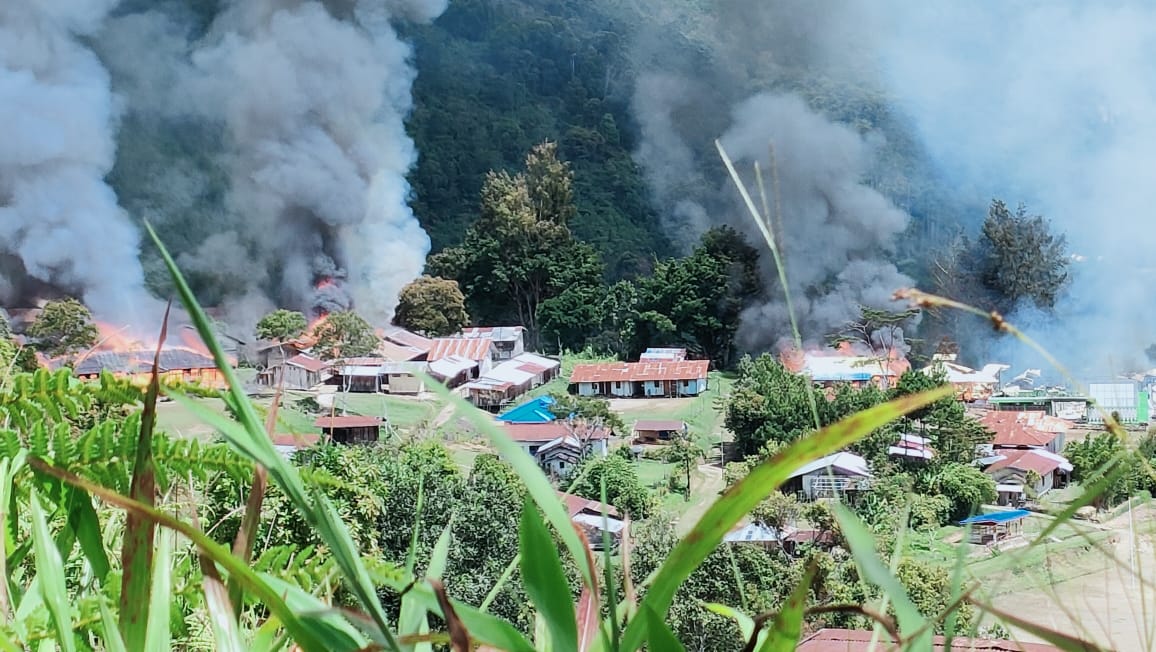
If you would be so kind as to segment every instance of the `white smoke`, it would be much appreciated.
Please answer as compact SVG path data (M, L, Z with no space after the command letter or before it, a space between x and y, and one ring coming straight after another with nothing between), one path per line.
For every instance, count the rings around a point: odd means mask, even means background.
M887 90L914 120L923 141L954 183L978 188L1013 204L1021 199L1050 219L1057 230L1067 234L1070 250L1086 259L1071 266L1073 284L1053 315L1025 307L1009 317L1037 337L1061 359L1091 374L1153 366L1142 353L1156 338L1156 306L1149 298L1156 276L1147 261L1156 249L1156 234L1150 214L1156 203L1156 149L1156 80L1150 72L1156 53L1156 4L1142 0L1121 0L1113 2L1032 2L921 4L877 3L877 24L887 31L880 41ZM1019 366L1035 363L1018 344L1012 342L994 353Z
M0 252L19 260L7 267L0 285L8 290L0 298L8 301L29 300L25 286L35 284L78 295L100 317L140 323L142 312L154 309L156 304L146 292L139 260L139 233L104 180L114 162L116 109L107 71L83 40L96 32L117 0L41 0L0 4L0 145Z
M225 160L232 181L227 206L235 217L231 234L246 244L255 270L245 291L262 286L279 302L296 308L339 309L352 303L370 321L385 323L391 316L401 287L420 274L430 242L407 204L409 188L404 176L417 158L403 121L411 107L410 90L414 77L409 46L399 40L389 21L396 16L426 21L442 12L445 2L335 3L277 0L236 2L216 18L208 35L192 53L193 73L184 91L201 114L224 123L229 142ZM212 261L218 257L223 243L209 238L191 258ZM317 292L315 285L323 279L337 282Z

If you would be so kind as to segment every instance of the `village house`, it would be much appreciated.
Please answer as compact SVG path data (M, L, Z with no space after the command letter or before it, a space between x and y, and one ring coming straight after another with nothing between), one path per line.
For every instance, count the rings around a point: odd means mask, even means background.
M548 423L558 419L551 409L556 403L555 399L549 396L538 396L497 416L497 420L509 423Z
M1072 426L1069 422L1038 412L1009 412L989 411L980 418L981 424L994 435L990 445L995 449L1004 448L1040 448L1055 453L1061 453L1065 442L1065 432Z
M512 359L525 352L524 333L525 329L521 326L506 326L502 327L470 327L462 329L459 337L463 339L480 339L489 340L493 345L491 351L493 361L498 362Z
M987 364L980 370L972 369L956 362L957 354L935 354L931 364L920 371L929 376L942 372L946 377L947 382L952 385L958 399L968 403L980 400L986 400L998 392L1000 383L1000 374L1009 369L1009 365L994 363Z
M387 340L382 339L373 352L375 356L391 362L407 362L424 360L428 354L428 349L424 350L411 346L397 344Z
M278 369L289 359L307 352L309 348L290 342L282 342L275 340L262 340L256 344L255 365L259 372L269 370Z
M126 379L138 386L147 386L150 381L157 352L153 350L132 351L93 351L71 364L74 375L83 380L98 380L102 372L106 371L116 377ZM193 383L212 388L225 388L227 384L212 358L192 350L180 348L165 348L160 351L157 372L161 383Z
M583 459L590 456L606 456L609 439L612 433L603 426L578 420L558 420L546 423L499 423L505 432L543 467L557 476L565 476Z
M377 335L384 341L392 344L396 346L402 347L419 352L418 359L429 352L433 345L432 340L423 336L400 327L391 325L377 330Z
M317 385L327 382L333 375L330 362L320 360L304 354L299 354L286 360L278 366L271 368L267 368L258 372L257 380L258 384L274 387L279 385L285 389L294 390L307 390Z
M414 361L408 362L394 362L374 357L346 358L336 368L333 383L340 387L341 391L357 393L384 393L408 395L416 395L425 391L425 386L420 374L425 373L427 366L425 362Z
M616 508L594 500L559 491L558 495L565 505L572 522L582 528L590 545L593 550L604 550L604 543L609 540L611 549L616 548L627 524Z
M706 360L682 361L612 362L575 365L570 380L570 391L582 396L605 396L626 398L639 397L696 397L708 389L708 375L710 362Z
M833 497L838 498L849 492L863 491L869 489L872 483L873 477L864 458L848 452L840 452L819 459L801 467L791 474L781 488L784 493L794 493L804 500L811 501L821 498Z
M1043 449L1034 448L1018 449L1006 449L996 449L994 456L982 459L981 463L985 465L984 472L995 482L998 496L997 501L1000 505L1021 505L1028 494L1028 487L1037 497L1055 488L1061 488L1067 485L1073 468L1070 462L1062 456Z
M465 383L475 376L479 364L475 361L461 356L451 355L428 363L429 373L445 386L452 389Z
M646 349L639 357L639 362L652 361L670 361L670 362L687 360L687 350L683 348L664 348L652 347Z
M470 360L477 365L471 372L471 378L477 378L486 375L493 367L493 342L488 339L440 338L434 338L431 343L427 358L428 362L433 363L442 359L452 357Z
M519 397L532 389L550 381L558 375L560 368L560 361L530 353L523 353L513 359L503 362L473 381L462 387L472 404L482 409L495 412L507 406Z
M896 444L890 446L888 452L889 456L902 458L910 460L920 460L925 461L934 458L935 452L930 445L928 438L908 433L902 434Z
M654 444L668 442L677 437L686 437L688 433L688 427L685 421L677 420L638 420L634 426L634 435L635 443L644 444Z
M314 426L321 429L323 434L334 442L344 444L360 444L373 443L379 440L383 420L378 417L356 416L325 416L319 418L315 421Z

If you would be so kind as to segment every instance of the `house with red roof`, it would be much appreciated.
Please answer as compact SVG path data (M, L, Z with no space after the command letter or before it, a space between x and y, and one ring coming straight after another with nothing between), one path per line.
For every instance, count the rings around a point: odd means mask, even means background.
M617 545L626 526L626 522L615 507L593 500L559 491L558 495L566 506L568 514L575 525L582 529L592 549L603 550L606 539L610 541L612 549Z
M570 380L571 390L581 396L603 396L627 398L638 397L691 397L699 395L708 389L708 375L710 362L706 360L645 360L647 361L575 364Z
M1016 412L990 411L979 420L993 435L990 454L979 461L986 472L996 483L999 505L1021 505L1030 493L1038 496L1052 489L1066 486L1073 466L1059 453L1064 443L1064 431L1071 425L1067 422L1040 412Z
M323 434L336 443L350 444L371 443L378 441L383 421L380 417L349 415L320 416L315 422L314 426L321 429Z
M580 420L561 419L544 423L519 423L501 422L500 426L520 447L530 455L546 470L556 476L565 476L587 456L605 456L608 451L609 438L613 434L604 426Z

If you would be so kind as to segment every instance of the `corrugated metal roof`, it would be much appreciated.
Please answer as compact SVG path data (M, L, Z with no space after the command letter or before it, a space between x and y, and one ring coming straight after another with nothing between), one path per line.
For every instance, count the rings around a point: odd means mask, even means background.
M74 366L74 373L78 375L98 374L103 370L115 373L149 373L152 369L155 351L140 350L124 352L93 352ZM159 372L182 370L211 369L217 367L213 359L191 350L175 348L161 350L158 363Z
M399 345L413 347L422 351L428 351L433 343L430 339L397 326L389 326L378 330L378 334L384 339Z
M301 354L299 354L288 359L285 363L291 365L299 367L314 372L320 372L330 367L330 363L325 361L320 360Z
M846 452L839 452L814 461L801 467L788 477L793 478L805 475L812 472L828 468L863 477L872 477L865 459L860 456Z
M560 420L546 423L507 423L503 422L499 424L513 440L520 442L548 442L558 438L570 435L574 435L583 440L599 440L609 438L609 433L602 427L591 428L586 424L581 422L577 423L571 428L568 422Z
M699 380L707 378L710 362L706 360L696 360L694 361L652 361L629 363L624 362L585 364L575 365L569 382L576 383L627 381L637 382L654 381Z
M449 379L454 378L463 373L478 366L478 362L470 359L459 356L449 356L429 363L429 369L431 373L443 379Z
M488 339L494 341L515 341L521 337L525 329L521 326L499 326L495 327L471 327L463 328L459 337L466 339Z
M618 510L612 506L593 500L584 498L573 494L558 491L556 492L566 505L569 514L572 518L577 515L584 512L595 514L600 516L604 514L617 517L619 514Z
M417 347L403 345L392 342L386 340L382 340L374 351L387 360L400 362L414 360L425 355L428 349L421 349Z
M652 361L659 360L676 361L685 360L687 355L687 350L684 348L666 348L652 347L645 350L639 357L639 361Z
M990 411L982 417L981 422L983 426L994 433L992 444L998 447L1033 446L1046 446L1057 437L1057 433L1044 431L1029 425L1033 421L1019 417L1018 413L995 411Z
M1041 475L1047 474L1057 470L1072 471L1073 467L1067 459L1057 454L1038 449L1002 449L998 452L1002 458L994 462L983 471L989 473L1007 468L1025 471L1031 470Z
M480 362L491 357L492 340L486 339L440 338L433 339L427 359L432 362L451 356L463 357Z

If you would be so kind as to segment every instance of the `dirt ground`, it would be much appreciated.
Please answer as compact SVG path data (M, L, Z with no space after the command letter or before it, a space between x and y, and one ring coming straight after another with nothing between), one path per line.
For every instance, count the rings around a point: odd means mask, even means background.
M1114 650L1127 651L1156 650L1156 559L1153 554L1156 537L1156 516L1151 507L1143 507L1134 511L1131 525L1127 513L1106 524L1117 532L1116 542L1112 549L1116 559L1093 551L1071 562L1087 573L1049 586L1044 580L1037 588L1005 594L992 599L995 606L1032 622L1091 641ZM1041 638L1015 630L1016 639L1041 642Z
M609 399L609 406L612 411L622 414L627 414L633 412L659 413L664 412L676 413L692 404L697 399L691 398L648 398L646 399Z

